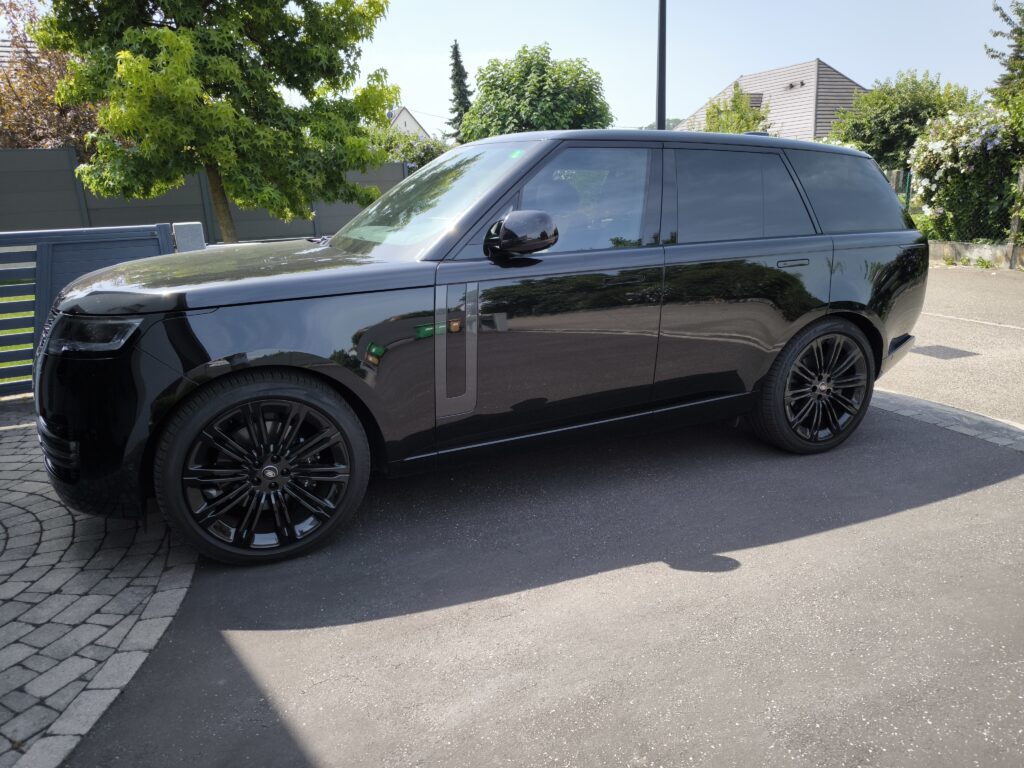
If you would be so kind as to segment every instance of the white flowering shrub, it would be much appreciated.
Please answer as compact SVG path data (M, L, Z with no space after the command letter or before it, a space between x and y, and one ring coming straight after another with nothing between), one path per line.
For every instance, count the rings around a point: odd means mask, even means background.
M1008 126L1008 114L990 105L985 105L963 113L930 120L911 151L910 160L913 173L912 192L931 228L941 239L966 241L997 241L1006 239L1014 199L1015 155L1021 145Z

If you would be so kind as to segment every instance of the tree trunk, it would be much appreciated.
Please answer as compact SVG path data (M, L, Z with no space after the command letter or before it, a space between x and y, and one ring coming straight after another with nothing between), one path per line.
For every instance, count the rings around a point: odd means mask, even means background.
M238 240L227 197L218 168L215 164L208 164L206 169L211 195L211 200L218 226L221 233L222 241L226 243L237 243Z

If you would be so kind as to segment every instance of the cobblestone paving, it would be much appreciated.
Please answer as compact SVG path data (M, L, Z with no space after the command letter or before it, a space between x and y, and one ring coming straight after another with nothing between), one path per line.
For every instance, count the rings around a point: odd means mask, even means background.
M145 527L129 521L94 518L69 512L59 501L47 481L35 432L31 400L0 401L0 767L37 768L58 766L114 700L153 649L176 612L191 582L196 554L169 535L162 523L152 518Z

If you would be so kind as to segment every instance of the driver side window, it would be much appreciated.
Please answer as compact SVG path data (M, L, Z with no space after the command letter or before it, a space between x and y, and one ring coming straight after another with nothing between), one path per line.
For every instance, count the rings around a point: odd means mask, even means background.
M520 208L524 210L541 210L551 215L559 233L559 240L547 253L638 247L642 244L642 230L651 151L643 148L580 148L565 149L545 164L522 188Z

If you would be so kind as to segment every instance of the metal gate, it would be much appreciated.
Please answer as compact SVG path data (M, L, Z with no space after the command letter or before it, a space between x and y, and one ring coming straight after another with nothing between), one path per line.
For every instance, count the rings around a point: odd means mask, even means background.
M86 273L121 262L173 252L172 229L170 223L140 226L0 233L0 396L31 391L32 360L35 342L55 297L64 286Z

